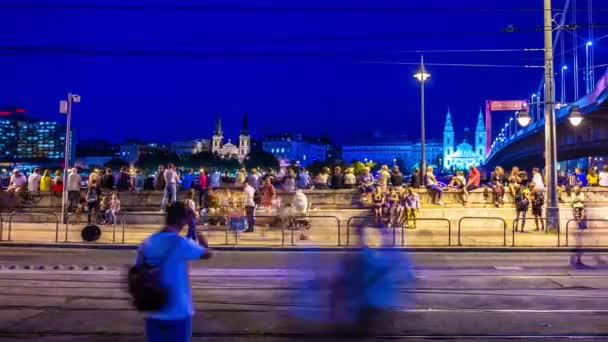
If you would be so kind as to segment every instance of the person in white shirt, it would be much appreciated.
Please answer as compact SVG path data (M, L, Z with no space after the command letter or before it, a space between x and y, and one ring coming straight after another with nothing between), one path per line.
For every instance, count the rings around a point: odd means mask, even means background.
M68 176L68 182L67 186L68 194L68 211L74 211L77 207L80 199L81 181L81 177L78 173L78 168L72 168Z
M177 202L177 184L179 181L179 176L175 170L174 164L168 164L167 168L164 172L165 185L164 194L161 205L161 212L165 208L167 204L171 204Z
M255 190L248 181L246 182L243 190L244 198L244 202L245 212L247 219L248 224L248 228L245 232L254 232L254 227L255 219L254 221L255 209Z
M37 193L40 191L40 187L41 173L39 168L35 168L32 175L29 177L28 182L28 191L31 193Z
M608 187L608 165L604 165L602 170L599 174L599 186L604 187Z
M17 193L22 192L26 189L27 185L27 179L25 175L21 173L20 169L15 169L13 172L12 176L11 176L9 185L7 189L8 192Z
M542 175L541 174L539 168L533 168L532 172L533 172L532 182L535 186L533 190L536 191L543 191L545 188Z

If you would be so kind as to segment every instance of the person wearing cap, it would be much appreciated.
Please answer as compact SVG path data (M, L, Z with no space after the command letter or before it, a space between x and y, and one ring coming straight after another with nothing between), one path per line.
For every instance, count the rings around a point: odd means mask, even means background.
M22 172L18 169L14 169L13 172L12 176L10 177L10 181L9 185L7 189L8 192L17 193L25 191L27 186L27 179L25 175L21 173Z
M68 211L74 211L77 207L80 199L81 181L81 177L78 172L78 168L72 168L68 176L68 185L67 183L68 191Z

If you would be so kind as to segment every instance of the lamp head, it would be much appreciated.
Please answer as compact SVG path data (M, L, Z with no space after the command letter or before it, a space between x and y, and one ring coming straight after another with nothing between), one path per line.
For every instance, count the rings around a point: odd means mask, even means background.
M570 112L570 115L568 119L573 126L579 126L583 119L582 113L577 106L573 106Z
M420 66L422 67L414 74L414 76L418 81L423 82L427 80L427 79L431 77L430 73L428 73L428 72L424 66Z
M531 120L531 118L529 115L527 110L522 110L517 112L516 113L516 119L521 126L524 127L525 127L530 124Z

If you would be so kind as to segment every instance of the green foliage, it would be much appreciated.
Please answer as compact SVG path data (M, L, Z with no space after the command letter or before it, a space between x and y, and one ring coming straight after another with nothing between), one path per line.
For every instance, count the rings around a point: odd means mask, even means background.
M351 164L351 166L356 174L362 173L366 166L373 170L377 165L377 163L369 161L365 163L358 161L353 161Z
M114 169L112 170L117 170L124 166L129 166L129 163L124 160L120 158L114 157L116 158L113 158L104 164L104 167Z
M275 156L271 153L266 152L260 148L256 148L250 152L249 156L244 162L244 164L247 169L251 169L253 167L265 169L269 168L273 168L275 169L279 167L279 162Z

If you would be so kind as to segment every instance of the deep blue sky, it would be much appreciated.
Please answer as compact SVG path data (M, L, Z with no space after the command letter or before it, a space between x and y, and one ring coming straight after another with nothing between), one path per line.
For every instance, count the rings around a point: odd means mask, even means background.
M419 87L412 75L417 67L410 65L363 63L368 61L417 62L418 54L399 51L426 49L503 49L542 48L543 36L535 27L542 24L542 0L392 1L224 1L220 2L190 1L35 1L19 0L13 4L96 4L102 6L125 4L198 5L190 9L66 8L0 8L1 36L0 68L3 80L0 84L0 105L21 105L34 115L58 119L57 103L69 91L79 93L84 101L75 108L74 122L79 138L106 138L117 140L132 137L158 141L211 137L215 115L223 115L225 136L234 140L238 134L242 112L249 112L250 129L255 136L282 131L299 132L312 135L328 134L339 143L373 129L395 134L406 134L415 140L419 135ZM429 66L432 77L427 86L428 135L439 138L449 105L458 134L466 124L473 129L478 112L486 99L513 99L529 97L539 84L543 69ZM542 53L425 53L427 63L452 63L542 65ZM606 40L596 42L596 65L608 62ZM595 23L608 23L607 6L596 0ZM586 13L579 11L580 41L584 45L586 34ZM608 34L608 26L596 28L596 37ZM515 25L519 32L502 32L509 25ZM584 66L584 49L580 49L580 64ZM560 1L553 1L556 11L564 4ZM572 35L568 34L567 45L572 46ZM299 7L301 10L287 10L286 6ZM376 9L381 7L393 7L392 11ZM587 2L579 0L581 11Z

